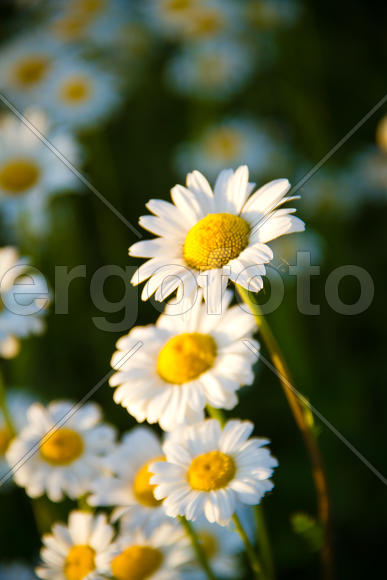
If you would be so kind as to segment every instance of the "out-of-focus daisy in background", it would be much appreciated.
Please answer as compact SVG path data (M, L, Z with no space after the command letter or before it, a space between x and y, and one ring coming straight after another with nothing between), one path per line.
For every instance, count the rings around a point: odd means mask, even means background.
M9 234L15 236L15 228L26 228L38 236L46 233L49 228L49 213L48 208L52 197L58 194L79 189L80 181L56 154L35 134L33 130L10 112L0 117L0 211L3 221L9 230ZM50 127L47 116L36 110L27 110L25 114L27 121L36 129L72 164L78 167L82 157L80 148L72 135L63 129Z
M139 529L130 534L120 537L114 545L114 553L110 567L112 576L117 580L139 579L156 580L183 580L182 569L190 560L191 554L188 541L181 527L168 523L159 526L149 534L145 534L143 530Z
M72 511L69 516L67 526L60 523L54 524L51 534L44 535L42 539L44 546L41 551L42 564L36 570L38 577L47 580L103 580L106 576L112 554L112 542L114 535L114 529L108 522L105 514L94 515L90 513L79 511Z
M32 567L22 562L17 561L17 562L4 563L0 563L0 578L4 580L37 580L37 577Z
M74 129L86 128L105 118L115 109L119 102L118 83L116 76L94 64L76 59L69 58L62 61L55 71L47 85L43 98L45 110L55 123Z
M301 15L301 6L298 0L286 0L285 2L280 0L248 0L244 5L243 11L247 24L262 31L268 30L272 30L280 26L285 26L294 24Z
M148 468L150 464L163 458L161 444L157 436L148 428L138 427L124 435L121 442L113 452L102 462L107 472L91 483L92 493L88 500L90 505L115 507L112 514L113 522L120 517L121 530L128 532L136 526L150 532L164 521L171 519L166 516L162 506L162 502L156 499L153 494L153 487L149 481L152 475Z
M296 209L279 207L295 197L285 197L291 186L287 179L277 179L266 184L253 193L255 184L249 182L249 171L245 165L235 170L224 170L219 174L213 190L203 175L198 170L187 175L186 187L178 185L171 189L173 204L159 200L151 200L146 206L156 216L142 216L139 222L141 226L160 237L155 239L136 243L128 250L131 256L152 258L136 271L132 279L132 284L138 284L149 278L142 292L142 299L146 300L156 292L156 300L163 300L178 288L178 296L188 302L194 300L198 285L204 288L204 296L209 306L209 313L216 313L228 278L245 288L256 292L262 289L265 265L273 259L273 253L267 243L283 235L303 231L304 223L293 215ZM170 276L166 284L166 276Z
M30 335L42 333L45 328L44 317L49 301L49 292L46 280L41 274L31 269L27 258L20 258L16 248L8 246L0 249L0 357L11 358L18 354L20 346L20 340Z
M16 435L25 426L27 419L27 411L36 399L32 394L20 389L7 389L5 404L12 424L12 428L16 430ZM2 413L0 413L0 478L6 475L9 471L10 467L5 457L8 448L14 436L6 422ZM0 485L0 492L4 491L6 487Z
M308 228L305 232L292 236L280 237L271 243L275 257L275 261L268 267L267 275L272 283L279 279L277 276L271 277L271 268L275 269L282 277L286 277L286 281L296 281L296 275L292 275L289 271L289 266L297 266L297 275L302 275L303 271L307 271L309 264L320 267L324 256L324 241L317 233ZM306 252L307 256L303 256Z
M169 88L174 91L186 96L190 96L200 99L214 99L225 100L229 98L246 83L253 70L255 57L249 47L240 41L219 39L214 41L209 41L186 45L176 52L167 65L166 78Z
M242 385L251 384L254 378L252 367L257 359L258 343L251 338L255 327L254 318L238 306L228 308L231 298L231 293L224 299L221 313L211 316L207 314L207 307L201 300L201 294L187 313L179 314L173 304L168 305L154 326L136 327L118 341L117 350L112 359L112 367L119 369L110 379L110 385L117 388L113 399L122 405L140 422L146 420L150 423L158 422L163 429L168 431L184 423L196 422L204 417L203 412L206 404L219 408L232 409L238 402L236 393ZM123 357L139 340L144 344L134 356L122 364ZM254 352L243 343L248 339L255 346Z
M204 513L209 522L227 526L239 505L243 504L254 505L259 503L266 492L273 488L273 484L269 479L278 463L264 446L270 442L266 439L250 437L255 426L249 421L229 420L222 429L218 420L209 419L200 423L176 430L167 439L162 448L167 460L151 465L150 469L156 474L151 477L151 483L157 484L153 494L159 499L164 499L165 512L172 517L183 515L190 520L195 520Z
M74 499L79 498L90 490L90 484L102 472L101 459L113 449L115 444L115 430L110 426L101 422L102 418L100 408L94 403L87 403L81 408L74 409L74 403L61 401L53 401L46 407L38 403L33 404L29 409L27 415L27 424L9 446L6 456L8 462L14 469L14 480L20 486L25 487L27 494L32 497L39 497L45 493L53 501L60 501L66 495ZM22 460L28 456L28 461Z
M213 180L224 167L236 167L245 163L256 176L267 175L276 162L278 152L268 132L258 126L254 119L244 118L229 118L206 128L197 139L181 144L176 153L175 164L177 169L186 174L193 166Z

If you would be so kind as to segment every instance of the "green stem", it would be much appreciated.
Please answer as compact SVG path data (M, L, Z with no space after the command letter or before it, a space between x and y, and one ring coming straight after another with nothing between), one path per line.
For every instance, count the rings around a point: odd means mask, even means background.
M226 419L225 415L221 409L215 408L209 405L207 405L207 409L208 413L213 419L217 419L220 423L222 427L225 425L227 419Z
M2 374L0 371L0 409L3 415L5 424L8 430L12 437L16 435L16 431L7 403L7 399L5 386Z
M200 565L207 576L208 580L217 580L208 562L207 557L198 537L193 527L189 521L183 516L178 516L181 523L187 534L190 539L193 548Z
M324 543L321 554L324 576L325 580L333 579L333 559L331 535L331 519L329 498L327 482L322 458L310 420L310 411L304 398L296 394L293 381L289 370L275 338L253 294L237 285L237 289L242 299L251 311L255 318L262 338L269 352L285 395L298 427L303 437L310 458L317 497L317 503L319 518L324 531Z
M265 569L266 575L267 573L268 580L275 580L275 573L274 562L267 528L266 523L264 512L261 504L259 504L254 507L257 529L258 540L260 551L261 560Z
M253 546L250 541L247 535L237 514L235 512L232 518L237 532L238 532L245 546L246 551L252 570L254 573L254 577L257 580L265 580L265 576L263 573L262 567Z

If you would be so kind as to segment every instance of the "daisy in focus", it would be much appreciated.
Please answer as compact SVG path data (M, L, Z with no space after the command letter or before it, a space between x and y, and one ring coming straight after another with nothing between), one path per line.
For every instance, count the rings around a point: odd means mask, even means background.
M55 71L47 85L42 101L45 109L55 123L71 129L84 129L109 115L116 107L119 101L117 79L114 75L93 64L70 58L62 61Z
M49 301L49 292L45 278L40 273L36 273L29 264L27 258L20 258L15 247L2 247L0 251L0 355L4 358L12 358L18 354L20 347L20 339L25 338L30 335L40 334L44 331L45 327L43 318Z
M202 42L184 46L171 60L168 64L166 72L169 87L175 91L187 96L193 96L200 99L214 99L224 100L230 97L243 86L252 72L254 65L254 58L248 47L241 42L229 39L220 39L218 40Z
M36 136L32 130L12 114L6 114L0 121L0 210L6 223L10 229L23 224L36 233L44 233L48 227L48 206L53 196L68 190L78 189L80 182L70 169ZM59 129L53 129L49 124L45 115L36 110L27 113L28 121L71 163L79 164L81 155L79 147L71 134Z
M88 403L75 411L73 403L61 401L53 401L46 407L38 403L32 404L27 414L27 424L11 444L5 456L14 471L14 479L18 486L24 487L29 497L39 497L45 493L52 502L61 501L65 495L73 499L79 498L90 490L91 481L98 477L102 470L101 459L113 450L115 442L115 430L110 426L101 422L101 411L95 403ZM27 462L21 460L28 456Z
M255 184L249 182L248 166L241 166L235 172L230 169L224 170L218 175L213 191L203 175L197 171L187 174L186 187L177 184L171 191L172 204L161 200L150 200L146 206L155 216L141 216L139 223L144 228L160 237L152 240L138 242L129 249L130 256L151 258L134 273L132 284L137 285L149 278L142 292L142 299L146 300L155 293L156 300L163 300L178 288L178 298L193 301L198 285L204 289L204 297L208 304L210 313L216 312L225 286L229 279L247 289L257 292L263 288L262 276L266 273L265 264L272 260L274 254L267 243L283 235L304 230L304 222L293 215L295 208L277 209L283 204L298 197L285 197L291 186L287 179L277 179L266 184L253 193Z
M258 343L251 338L255 328L254 318L238 306L229 308L231 292L224 297L222 314L208 316L206 306L200 297L186 314L178 314L174 305L168 304L164 314L160 316L155 325L134 328L117 342L118 349L112 358L112 367L119 369L110 379L110 385L117 388L114 394L115 402L122 405L140 422L146 420L150 423L158 422L164 430L169 431L184 423L191 423L204 419L204 408L208 404L217 408L232 409L238 402L236 393L241 386L251 384L254 377L252 368L257 359ZM143 347L133 356L129 358L124 355L140 341ZM248 339L255 349L247 348L243 342Z
M154 486L150 484L151 473L148 468L150 464L163 459L163 453L159 439L150 429L138 427L123 436L122 441L112 453L107 456L103 463L106 468L106 473L90 484L92 493L88 500L91 506L115 506L112 516L113 522L120 517L121 530L127 532L132 531L135 526L147 531L151 531L167 520L170 521L163 510L162 503L154 497L153 490Z
M111 561L111 573L115 580L143 579L152 580L183 580L182 567L188 563L191 555L187 540L181 528L168 523L158 526L151 534L146 534L140 529L132 533L120 537L114 545L114 555Z
M223 168L229 166L235 167L245 163L257 176L267 173L269 167L273 166L276 150L270 136L256 125L253 119L242 118L227 119L220 123L209 127L201 134L197 140L182 144L179 148L176 155L176 167L185 172L191 167L197 167L199 171L214 179Z
M42 564L36 570L38 577L47 580L103 580L109 568L109 563L112 553L112 542L114 535L114 529L108 522L105 514L94 515L88 512L72 511L69 516L68 525L57 523L53 526L51 534L44 535L42 539L44 546L41 551Z
M249 438L254 428L250 421L231 420L222 428L218 420L210 419L200 423L179 429L171 435L163 445L166 461L162 463L155 463L149 467L155 475L151 479L151 483L156 485L154 492L156 498L164 500L164 506L167 514L172 517L183 515L189 520L196 520L203 512L210 523L216 522L220 525L227 525L240 504L256 505L260 502L264 494L273 488L273 484L269 479L278 463L264 446L269 442L267 439Z

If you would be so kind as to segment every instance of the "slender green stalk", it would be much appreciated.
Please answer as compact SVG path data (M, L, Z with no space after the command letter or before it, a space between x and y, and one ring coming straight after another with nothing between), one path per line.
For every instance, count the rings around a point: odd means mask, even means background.
M198 537L193 527L189 521L183 516L179 516L179 519L188 536L189 537L199 563L206 575L209 580L217 580L208 562L207 557Z
M207 408L208 414L212 417L210 418L217 419L223 427L226 422L226 418L222 410L217 408L215 408L209 405L207 405Z
M257 504L254 508L257 530L258 540L260 551L260 557L266 573L268 580L275 580L275 574L274 561L271 548L264 512L261 504Z
M255 580L265 580L266 576L264 575L263 570L255 550L248 537L237 514L235 512L232 518L237 532L238 532L245 546L246 551L254 576Z
M324 543L321 554L324 576L325 580L333 579L333 558L331 536L331 519L329 498L327 482L322 458L310 420L310 411L302 398L297 396L293 387L294 383L289 370L275 338L252 293L237 285L238 292L255 317L261 336L269 351L274 365L277 371L280 382L295 420L304 440L312 465L312 470L317 496L317 501L319 518L324 531Z
M8 407L5 386L2 374L0 370L0 409L2 413L6 427L11 435L12 436L16 435L16 430Z

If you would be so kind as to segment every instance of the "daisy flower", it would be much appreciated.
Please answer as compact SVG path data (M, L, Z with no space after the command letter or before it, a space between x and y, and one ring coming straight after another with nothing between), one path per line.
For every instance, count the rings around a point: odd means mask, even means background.
M238 166L245 162L255 174L260 175L267 173L269 167L273 165L276 151L273 143L268 134L257 126L253 119L243 118L227 119L222 122L207 128L196 141L192 141L181 145L177 151L176 158L176 168L186 171L191 167L196 167L212 179L226 166Z
M240 576L241 568L237 556L244 548L240 536L231 527L221 526L215 523L209 523L203 515L192 524L205 553L210 566L216 576L223 578L230 578L234 580ZM198 569L194 554L192 556L193 562L192 566L183 577L187 580L203 580L203 571Z
M184 95L207 99L227 99L244 85L251 73L254 65L253 55L246 45L234 40L219 39L211 41L206 41L185 46L172 58L167 67L166 74L169 85L174 90Z
M65 494L73 499L78 498L89 491L91 481L101 473L101 459L114 448L115 431L111 426L101 423L101 411L95 403L88 403L74 412L74 403L62 401L53 401L46 407L37 402L28 409L27 424L17 437L13 440L7 452L6 457L14 472L14 480L20 486L25 487L26 493L31 497L38 497L46 493L51 501L61 501Z
M91 484L92 495L87 499L92 506L115 506L113 513L113 520L121 518L121 529L127 532L131 530L136 526L146 530L151 530L160 525L164 520L168 519L162 507L162 503L153 496L153 487L149 482L152 474L148 471L149 464L161 459L163 455L161 444L158 438L150 429L139 427L124 435L122 441L112 453L106 457L103 463L107 470L106 474L102 475Z
M153 530L151 534L146 534L140 528L136 531L120 538L114 545L114 555L111 561L111 572L115 580L142 579L153 580L182 580L181 568L189 561L191 555L188 545L188 541L181 528L169 523L165 523Z
M179 297L189 301L195 295L198 285L205 289L204 296L211 312L215 312L220 301L222 287L230 280L252 291L259 291L263 286L264 264L273 259L273 252L266 243L282 235L304 230L304 223L293 215L294 209L278 209L281 205L296 197L285 197L291 186L287 179L278 179L270 182L253 193L255 184L249 182L248 166L241 166L235 172L230 169L222 171L217 178L213 192L204 176L197 171L187 174L186 188L178 184L170 191L173 204L160 200L151 200L146 206L156 216L144 216L140 218L140 225L160 238L136 243L128 250L131 256L152 258L136 271L131 282L136 285L149 278L142 292L142 299L146 300L156 292L156 300L163 300L179 287Z
M23 391L11 389L11 390L7 389L6 398L7 407L12 421L12 424L17 433L23 428L26 422L27 414L27 410L35 400L33 396ZM0 478L6 475L9 471L10 467L5 457L8 448L13 438L13 436L4 420L2 412L0 415Z
M15 247L2 247L0 251L0 357L11 358L18 354L20 346L20 339L33 334L41 334L45 328L43 318L49 299L48 287L43 275L36 273L29 264L27 258L20 258Z
M42 539L44 546L41 551L42 565L35 569L38 577L47 580L102 580L106 578L105 574L108 569L112 551L112 541L114 534L114 529L108 522L105 514L94 515L88 512L72 511L69 516L68 525L57 523L53 526L51 534L44 535Z
M273 484L269 479L278 463L263 446L270 442L266 439L249 438L255 426L249 421L231 420L222 428L218 420L210 419L200 423L179 429L172 434L163 445L166 461L152 464L149 469L155 474L151 479L151 483L156 485L154 492L156 498L164 500L164 506L167 514L172 517L183 515L190 520L196 520L203 511L209 522L224 525L228 524L237 507L242 503L251 505L258 504L265 493L273 488Z
M48 209L49 203L53 196L68 190L79 189L79 181L70 169L22 122L13 115L7 113L0 121L0 210L8 227L12 230L23 219L27 226L36 233L43 233L48 228ZM79 147L72 135L62 130L51 128L44 114L35 110L27 113L28 120L37 129L53 144L68 161L78 164L81 156Z
M47 85L42 101L45 109L52 119L57 123L73 129L85 128L95 123L108 115L115 108L118 103L117 79L114 75L92 64L76 59L69 58L62 61L55 71Z
M7 45L3 46L1 50L0 75L0 89L15 107L25 107L40 101L42 91L55 66L61 45L43 31L38 29L26 36L16 38Z
M35 574L33 569L29 566L21 562L14 562L7 564L0 564L0 578L7 580L35 580L38 578Z
M254 378L252 367L256 360L256 354L243 343L248 339L258 351L260 345L251 339L255 328L254 318L238 306L227 308L232 297L230 293L225 296L222 313L210 316L200 297L186 314L176 313L175 305L169 304L155 325L134 328L117 342L117 350L112 359L112 367L119 369L110 379L110 385L117 388L114 395L115 402L121 404L140 422L146 420L150 423L158 422L163 430L170 431L180 424L203 420L205 404L219 408L232 409L238 402L236 392L242 385L252 384ZM140 350L122 365L125 354L138 340L144 344Z

